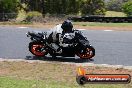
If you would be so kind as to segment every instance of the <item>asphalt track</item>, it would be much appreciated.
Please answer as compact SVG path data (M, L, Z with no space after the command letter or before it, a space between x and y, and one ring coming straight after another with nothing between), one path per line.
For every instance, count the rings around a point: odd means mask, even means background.
M73 58L63 58L53 59L50 57L49 56L40 58L33 56L28 50L28 44L30 41L30 39L26 37L26 33L29 31L47 31L48 29L33 28L19 27L4 27L0 26L0 58L7 59L24 59L29 60L27 59L34 60L38 59L36 60L52 61L56 61L74 63L89 63L100 64L119 65L132 66L132 31L120 31L102 30L82 30L83 34L87 37L91 44L95 47L96 53L95 58L94 56L93 61L88 61L86 62L79 59L77 57Z

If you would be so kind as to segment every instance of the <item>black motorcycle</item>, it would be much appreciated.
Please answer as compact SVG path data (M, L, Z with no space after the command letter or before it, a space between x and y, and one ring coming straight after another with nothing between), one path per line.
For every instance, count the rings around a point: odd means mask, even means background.
M74 30L74 32L73 33L69 33L61 34L61 36L62 44L60 45L58 44L62 51L61 53L56 52L50 45L48 42L48 38L46 37L47 33L48 32L29 32L27 33L27 37L30 37L31 41L29 44L29 50L33 55L42 57L48 54L49 54L53 57L59 56L66 57L75 57L75 55L76 55L82 59L90 59L95 56L95 51L94 47L89 44L89 42L86 37L85 38L79 30Z

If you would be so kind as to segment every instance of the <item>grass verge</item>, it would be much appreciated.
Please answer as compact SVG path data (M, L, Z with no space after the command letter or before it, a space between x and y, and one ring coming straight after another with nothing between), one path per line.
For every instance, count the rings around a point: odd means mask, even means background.
M99 27L98 26L102 27L100 26L105 27L132 27L132 23L106 23L92 22L74 22L74 25L85 26L90 26L95 27L93 26L97 27L95 26Z
M111 11L107 11L105 17L126 17L126 14L122 12Z
M124 87L124 86L117 84L116 85L112 84L107 85L105 84L99 84L101 85L97 84L99 85L95 84L87 84L83 86L80 86L76 84L70 84L70 85L66 83L53 81L51 80L46 81L44 80L27 80L15 78L5 77L0 77L0 88L131 88L131 86Z
M132 31L132 23L106 23L92 22L73 22L74 28L77 29L81 29L96 30L110 30L125 31ZM63 23L61 22L57 22L43 23L36 23L22 22L17 22L19 23L15 22L16 23L8 22L0 22L0 25L3 26L15 26L20 27L21 26L32 27L39 28L50 29L57 25L58 24Z
M73 25L83 27L132 27L132 23L107 23L93 22L73 22ZM31 26L32 25L33 27L33 24L35 28L35 26L38 27L36 26L40 27L38 26L43 27L45 27L47 25L53 25L54 26L58 24L61 24L62 22L59 23L59 22L54 23L56 22L51 23L53 22L47 23L39 23L25 22L0 22L0 25L24 25L29 26L27 25Z
M32 63L21 61L22 62L17 62L1 61L0 64L0 88L81 88L79 87L86 88L132 88L132 83L128 84L87 84L83 86L78 85L76 82L76 70L78 66L74 64L64 64L57 62L53 62L51 63L43 61L39 62L30 62ZM86 66L84 67L87 71L87 73L98 74L128 74L132 75L132 70L128 70L120 68L111 68L92 66Z

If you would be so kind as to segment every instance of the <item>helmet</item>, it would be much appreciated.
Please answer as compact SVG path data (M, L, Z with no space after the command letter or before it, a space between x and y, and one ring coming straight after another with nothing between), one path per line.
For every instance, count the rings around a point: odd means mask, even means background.
M69 31L67 32L72 31L73 25L71 21L69 20L67 20L63 22L61 28L65 31Z

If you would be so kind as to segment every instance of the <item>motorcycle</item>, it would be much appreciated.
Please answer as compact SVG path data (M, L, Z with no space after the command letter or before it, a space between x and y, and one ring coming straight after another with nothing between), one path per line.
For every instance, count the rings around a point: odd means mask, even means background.
M95 51L94 47L90 44L86 37L83 36L81 32L82 31L76 30L75 29L73 33L66 33L62 35L62 33L60 39L63 42L58 46L61 48L61 52L59 53L54 50L50 45L48 42L47 33L48 32L30 32L26 33L28 38L29 36L31 40L31 42L29 44L29 50L32 54L36 56L43 57L47 55L48 54L49 54L53 57L59 56L66 57L75 57L75 55L76 55L82 59L90 59L95 56Z

